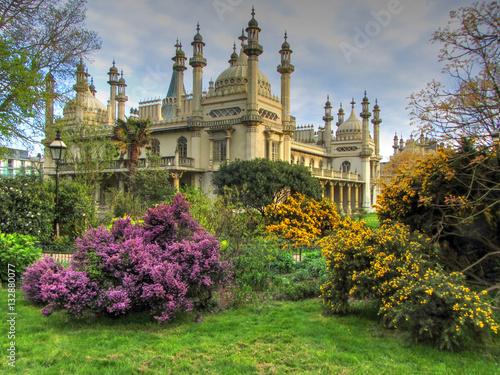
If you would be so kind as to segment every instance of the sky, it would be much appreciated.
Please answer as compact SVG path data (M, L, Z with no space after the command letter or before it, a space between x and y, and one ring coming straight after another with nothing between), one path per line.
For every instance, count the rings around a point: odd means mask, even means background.
M361 101L366 90L372 109L376 98L380 107L382 122L380 130L381 153L386 162L393 153L392 145L395 132L407 139L417 128L411 122L408 96L424 88L433 78L446 82L438 56L441 45L430 43L433 31L448 24L450 11L473 4L472 0L208 0L87 0L87 27L98 32L102 40L102 47L87 63L88 71L93 76L98 99L106 104L109 97L108 72L114 59L118 69L123 71L127 86L126 114L142 100L165 97L170 83L176 39L180 39L188 60L192 55L192 43L198 21L205 44L204 55L208 63L203 72L203 88L208 90L208 83L226 69L234 41L238 47L242 28L246 28L251 17L251 7L255 6L255 17L261 29L260 42L265 52L259 57L259 68L270 80L272 93L280 96L280 75L276 69L280 62L279 52L286 30L292 53L292 63L296 70L291 76L291 114L296 117L297 125L323 126L324 106L328 94L336 115L341 102L349 115L351 101L354 96L356 114L361 113ZM185 71L185 88L188 93L192 92L192 68Z

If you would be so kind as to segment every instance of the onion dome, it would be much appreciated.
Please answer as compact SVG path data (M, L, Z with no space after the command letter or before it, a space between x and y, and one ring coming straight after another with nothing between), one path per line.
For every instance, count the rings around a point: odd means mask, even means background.
M104 104L97 99L93 94L90 87L87 87L87 89L83 94L82 101L78 102L76 97L72 99L67 102L63 109L63 114L65 118L70 118L75 116L77 106L81 106L83 108L84 118L92 122L93 121L101 123L105 123L107 120L107 109Z
M281 47L282 50L288 50L290 49L290 45L287 41L287 33L285 30L285 34L284 38L285 40Z
M354 99L352 103L352 110L350 115L348 119L341 124L339 126L336 133L337 140L362 140L362 128L363 130L362 122L356 115L354 111Z
M215 91L216 95L225 95L230 93L247 92L248 72L248 61L247 57L243 52L244 41L241 50L237 60L228 68L219 75L215 82ZM271 95L271 85L269 80L265 74L262 71L258 70L258 89L263 91L264 95Z
M199 34L200 28L199 21L197 24L197 32L195 36L194 37L194 42L203 42L203 39L200 33Z
M255 10L253 6L252 7L252 17L250 21L248 22L248 26L251 27L258 27L258 23L256 19L254 18L255 14Z
M113 60L112 65L113 63L112 68L111 66L109 72L116 73L118 73L118 70L115 65L115 60Z

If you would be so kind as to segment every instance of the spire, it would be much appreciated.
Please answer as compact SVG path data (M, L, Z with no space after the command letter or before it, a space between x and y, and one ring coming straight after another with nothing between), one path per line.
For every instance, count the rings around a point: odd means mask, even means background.
M337 121L336 125L339 126L344 122L344 118L345 114L342 105L342 103L340 103L340 107L337 116L338 114L338 123Z
M354 109L354 105L357 103L354 101L354 97L353 96L351 103L350 103L352 107L353 111Z
M287 73L291 73L294 71L294 67L291 63L291 55L293 51L290 49L290 45L287 41L288 35L287 37L287 33L285 30L284 39L284 43L282 44L281 49L279 52L281 56L281 63L277 68L278 72L282 74Z
M258 56L263 53L263 49L259 42L259 34L261 30L258 26L258 23L255 18L255 10L252 6L252 18L249 22L246 31L248 35L248 45L246 45L244 49L245 53L249 56Z
M90 91L93 95L95 97L97 91L96 90L95 85L94 87L93 77L91 77L91 84L89 85L89 89Z

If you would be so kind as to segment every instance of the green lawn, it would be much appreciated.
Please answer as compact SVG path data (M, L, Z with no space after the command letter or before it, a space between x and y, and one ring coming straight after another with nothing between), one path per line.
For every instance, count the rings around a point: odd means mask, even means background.
M201 323L193 323L193 316L184 316L175 323L163 325L151 322L148 316L141 314L117 320L92 318L85 320L76 320L62 313L45 318L39 312L40 308L29 305L18 292L16 304L17 313L16 336L16 367L9 370L5 353L0 366L0 373L45 374L243 374L417 374L498 374L500 366L500 340L476 349L455 353L441 352L432 348L407 343L396 332L382 329L376 321L365 317L363 313L347 317L323 317L320 301L316 300L292 303L275 303L254 305L217 314L205 314ZM1 324L2 354L8 351L6 324ZM5 321L7 310L7 291L2 290L2 303Z

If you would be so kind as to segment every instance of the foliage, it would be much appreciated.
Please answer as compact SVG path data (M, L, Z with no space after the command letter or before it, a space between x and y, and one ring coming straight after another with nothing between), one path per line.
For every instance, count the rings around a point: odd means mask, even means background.
M105 169L109 168L115 157L118 156L117 151L113 142L109 137L109 130L103 127L99 127L85 122L79 122L71 125L69 130L61 119L58 125L61 129L62 136L68 148L65 158L66 162L65 167L72 166L74 174L73 178L81 184L87 187L91 190L95 190L100 184L106 176Z
M177 312L191 310L194 304L205 306L211 297L213 289L220 283L224 283L228 275L228 265L220 260L219 245L215 239L193 219L189 212L189 207L182 195L177 195L171 205L160 205L147 211L143 224L132 224L130 219L119 219L113 222L110 232L103 227L89 230L83 237L77 240L78 252L74 255L71 266L56 273L50 271L43 273L39 280L32 278L26 288L30 288L36 294L37 285L41 284L40 292L46 305L42 311L46 316L58 310L67 310L70 314L80 317L87 311L93 311L115 317L119 317L132 312L147 311L160 322L173 319Z
M14 139L30 140L35 135L43 134L43 106L45 86L44 75L50 72L62 82L73 73L74 66L78 59L86 56L100 48L100 42L95 32L85 29L85 0L23 0L17 1L5 0L0 8L0 79L0 130L2 146L11 144Z
M41 254L41 249L37 246L35 238L31 236L12 233L14 234L7 234L0 231L0 279L2 282L6 282L8 278L7 274L9 269L14 269L16 273L20 274L25 268L29 266L39 258ZM16 280L19 281L19 280L16 276Z
M138 163L138 159L141 153L141 148L149 144L151 136L151 131L150 129L151 123L149 119L141 119L133 117L128 117L126 120L118 119L113 129L113 139L117 148L120 150L122 160L127 153L129 158L126 161L126 166L133 175L135 171Z
M327 282L322 286L323 301L328 311L338 314L350 313L349 298L366 299L375 301L389 326L396 328L411 328L410 333L415 341L432 343L443 349L456 349L463 345L464 340L477 340L487 335L487 329L497 332L498 326L493 320L491 306L478 294L465 287L463 278L457 274L448 275L437 264L431 242L421 234L411 232L401 224L386 223L379 230L371 230L362 223L354 222L347 218L335 234L322 240L324 257L326 258L329 271Z
M221 252L222 257L228 260L238 254L242 245L249 240L254 235L259 235L259 215L252 209L245 209L239 199L239 197L246 192L239 192L233 189L225 188L224 194L211 199L201 188L195 189L191 187L184 190L186 194L186 199L191 205L191 212L194 218L206 229L220 240L228 241L228 248Z
M33 176L28 176L18 175L12 178L0 177L0 230L5 233L15 233L34 236L40 241L44 242L49 241L53 231L53 225L55 216L54 197L54 190L40 179Z
M273 203L265 208L266 230L266 235L275 235L287 241L290 241L292 246L311 246L315 240L324 236L330 231L336 228L341 219L340 215L336 212L336 206L326 198L320 201L309 199L305 196L301 194L296 194L286 199L285 203Z
M242 203L245 208L253 208L263 213L265 207L273 203L282 203L291 195L298 193L317 200L321 200L321 188L318 180L312 177L311 173L305 166L297 165L293 165L284 161L273 161L261 158L250 160L238 160L228 163L222 164L217 172L214 173L212 183L216 188L216 194L223 195L225 186L240 191L246 191L237 199Z
M403 168L383 191L378 200L377 214L381 220L388 219L396 220L409 225L411 229L423 231L441 245L440 259L451 270L465 272L468 277L487 287L497 284L500 277L500 249L499 245L500 221L500 170L497 157L484 147L476 147L468 140L463 139L460 151L442 151L423 160L414 168Z
M477 138L482 145L491 145L493 131L499 127L500 89L498 78L500 74L500 46L499 42L500 28L500 5L495 1L482 1L451 12L448 26L439 29L433 34L432 42L444 44L438 59L446 64L442 72L452 78L454 82L453 88L448 88L440 82L432 81L424 90L411 96L410 107L413 117L420 122L422 130L432 133L443 140L456 144L463 138Z

